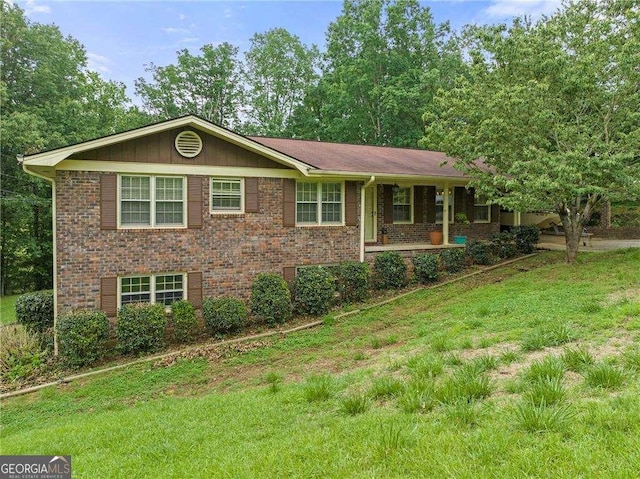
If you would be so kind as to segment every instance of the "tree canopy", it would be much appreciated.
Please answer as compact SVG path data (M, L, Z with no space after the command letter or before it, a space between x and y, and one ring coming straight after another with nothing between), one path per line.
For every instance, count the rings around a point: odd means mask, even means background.
M573 261L578 251L580 235L594 210L604 201L623 197L628 199L640 194L640 69L640 28L638 4L625 0L598 2L582 1L567 3L554 15L534 23L524 18L516 19L510 27L500 26L473 29L468 36L473 40L469 51L471 70L469 76L458 78L453 89L438 92L435 111L425 113L426 133L421 143L426 147L443 151L457 160L455 166L474 178L473 185L502 206L519 211L553 209L561 217L567 240L567 260Z

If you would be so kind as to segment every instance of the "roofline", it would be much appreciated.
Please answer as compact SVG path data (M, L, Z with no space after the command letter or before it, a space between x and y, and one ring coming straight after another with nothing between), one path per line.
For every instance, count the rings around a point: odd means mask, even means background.
M268 147L256 141L194 115L187 115L178 118L172 119L111 135L24 157L23 162L23 168L29 173L37 173L32 167L53 167L73 154L108 146L116 143L133 139L183 126L192 125L200 130L224 139L230 142L280 163L295 169L305 176L315 167L283 153Z
M308 172L310 177L318 177L322 176L333 177L344 177L356 179L368 180L371 176L375 176L376 180L387 180L428 181L432 182L435 181L440 182L444 181L466 183L470 182L470 178L454 176L449 176L398 174L390 173L358 172L331 170L313 170Z

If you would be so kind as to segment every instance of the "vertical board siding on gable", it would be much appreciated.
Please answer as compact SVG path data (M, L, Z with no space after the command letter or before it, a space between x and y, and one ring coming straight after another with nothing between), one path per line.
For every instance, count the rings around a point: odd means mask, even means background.
M419 224L424 223L424 194L425 186L414 186L414 222Z
M288 227L294 227L296 223L296 182L292 179L283 179L283 226Z
M201 229L203 226L203 179L200 177L188 176L187 181L188 186L187 193L187 216L188 228L193 229Z
M345 181L345 226L357 226L358 212L357 189L357 183L352 181Z
M426 214L427 223L436 223L436 186L426 186L426 200L427 216Z
M197 309L201 308L202 304L202 272L189 272L187 276L187 285L188 289L187 294L187 300Z
M100 309L109 317L115 317L117 314L117 277L103 277L100 282Z
M245 212L250 213L258 213L259 211L258 178L251 177L249 178L245 178L244 182L245 190Z
M100 227L104 230L113 230L117 229L117 174L100 174Z

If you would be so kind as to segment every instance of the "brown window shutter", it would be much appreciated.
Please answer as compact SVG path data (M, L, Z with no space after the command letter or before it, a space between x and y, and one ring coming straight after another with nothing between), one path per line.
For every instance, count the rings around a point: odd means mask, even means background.
M356 182L350 181L345 181L345 222L346 226L357 226L358 211L357 196L357 186Z
M500 205L498 204L492 204L491 207L491 223L499 223L500 221Z
M101 198L100 203L100 207L101 229L106 230L117 230L117 174L100 174L100 194Z
M294 280L296 275L296 269L295 265L290 267L283 267L283 277L285 281L290 282Z
M424 223L424 186L414 186L414 223L419 224Z
M203 228L203 192L202 179L201 177L189 176L187 179L188 186L187 193L187 216L188 228L195 229Z
M250 213L258 213L259 211L258 178L252 177L250 178L245 178L244 182L245 194L245 212Z
M393 189L392 185L383 185L383 202L384 224L393 224Z
M187 275L187 284L188 288L187 293L187 298L190 303L196 308L201 308L202 304L202 272L189 272Z
M454 187L454 222L455 220L455 216L459 213L464 213L465 211L464 203L465 203L465 187Z
M296 207L296 182L292 179L283 179L283 226L287 227L291 227L295 226L296 218L295 205Z
M474 222L475 210L475 188L468 188L466 191L466 214L468 219L471 223Z
M426 186L426 204L427 212L426 217L427 223L436 223L436 191L437 191L435 186Z
M105 277L101 278L100 297L100 309L109 317L115 317L117 314L117 277Z

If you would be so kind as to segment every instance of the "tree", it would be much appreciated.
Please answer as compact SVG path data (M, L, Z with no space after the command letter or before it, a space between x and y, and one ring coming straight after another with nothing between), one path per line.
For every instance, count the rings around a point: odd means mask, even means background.
M221 126L232 128L238 125L238 115L242 102L243 88L241 78L241 66L237 58L238 49L227 42L218 46L206 45L200 48L201 55L193 55L186 49L177 52L177 63L162 67L151 63L146 69L152 76L152 81L148 81L141 77L136 80L136 92L143 102L144 109L158 119L169 119L188 114L198 115Z
M420 6L417 0L345 0L342 15L328 27L327 50L322 81L306 105L312 111L299 109L295 122L312 128L314 115L318 124L318 137L325 140L395 146L416 146L423 132L422 114L430 105L439 85L447 84L449 75L452 79L463 65L459 55L447 40L448 25L436 26L428 8ZM316 104L322 98L323 104Z
M308 48L302 44L298 37L290 34L287 30L279 28L270 30L263 34L255 34L251 39L251 46L245 57L245 79L247 91L245 112L248 118L244 131L249 134L273 136L283 136L287 122L297 105L302 103L307 87L317 83L318 74L315 69L318 63L319 51L314 45Z
M632 198L640 194L640 81L640 28L638 4L625 0L598 2L582 0L573 3L565 3L562 10L535 23L517 18L510 27L492 27L474 30L475 46L471 49L472 67L471 78L459 78L454 89L440 92L436 101L438 109L425 115L426 132L422 145L441 150L456 159L455 166L472 177L474 186L495 202L514 210L552 209L559 214L565 231L568 262L573 262L578 252L581 234L592 213L607 199Z

